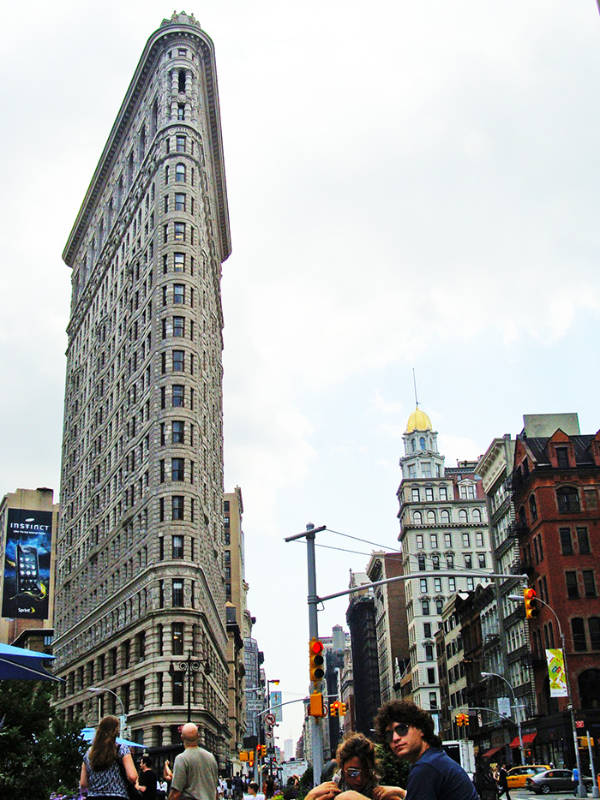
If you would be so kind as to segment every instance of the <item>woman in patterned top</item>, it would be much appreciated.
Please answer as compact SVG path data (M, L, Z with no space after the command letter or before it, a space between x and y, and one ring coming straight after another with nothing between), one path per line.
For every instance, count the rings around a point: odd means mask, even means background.
M121 762L126 779L135 785L139 779L128 746L124 745L117 746L116 739L119 729L119 719L113 716L106 716L100 721L91 747L84 756L80 778L81 790L88 790L88 800L123 800L128 798L127 788L120 767Z

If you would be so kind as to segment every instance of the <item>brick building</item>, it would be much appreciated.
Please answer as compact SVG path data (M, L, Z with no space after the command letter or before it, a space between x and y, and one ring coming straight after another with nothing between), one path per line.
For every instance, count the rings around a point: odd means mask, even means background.
M516 441L513 480L513 498L516 510L522 567L543 603L538 617L530 623L537 711L536 734L533 744L535 758L545 763L573 765L574 757L571 719L567 711L567 698L550 698L545 649L561 647L561 630L563 635L573 703L577 718L597 737L600 733L600 601L598 594L598 560L600 553L599 497L600 493L600 432L593 435L568 434L559 428L549 437L531 437L521 434ZM582 750L585 766L588 754Z

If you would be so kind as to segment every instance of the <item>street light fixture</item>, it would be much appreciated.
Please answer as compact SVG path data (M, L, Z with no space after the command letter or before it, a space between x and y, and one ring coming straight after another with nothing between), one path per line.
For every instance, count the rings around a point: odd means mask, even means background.
M93 686L88 688L87 691L91 693L98 694L109 693L117 699L121 705L122 713L120 717L120 738L124 738L124 735L127 716L122 698L114 691L105 687L97 687Z
M521 763L525 765L525 757L522 734L521 727L521 723L518 712L514 688L510 682L503 676L497 673L483 671L479 674L484 678L496 677L503 681L509 688L511 692L513 701L512 706L514 710L518 729L519 742L519 746L521 757Z
M558 626L562 649L565 674L565 680L567 691L567 707L570 713L574 747L577 767L579 776L579 780L577 792L577 797L587 797L587 791L584 784L577 738L577 731L571 691L570 680L567 663L567 657L565 639L560 620L554 609L537 595L536 601L548 608L555 618ZM507 595L508 599L519 602L523 601L523 595Z

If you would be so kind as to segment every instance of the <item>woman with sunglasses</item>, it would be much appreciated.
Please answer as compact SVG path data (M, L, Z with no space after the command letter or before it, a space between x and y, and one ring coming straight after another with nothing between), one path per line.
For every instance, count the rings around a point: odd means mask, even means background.
M354 733L346 737L337 748L336 759L339 768L331 781L327 781L313 788L306 796L305 800L330 800L334 797L338 800L363 800L367 797L371 800L403 800L405 793L404 789L397 787L388 787L379 785L375 767L375 753L373 743L361 733Z

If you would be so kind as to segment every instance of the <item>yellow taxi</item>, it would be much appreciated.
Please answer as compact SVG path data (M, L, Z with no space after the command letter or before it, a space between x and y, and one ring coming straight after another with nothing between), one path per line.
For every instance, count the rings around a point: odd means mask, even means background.
M546 770L552 769L549 765L537 764L529 765L517 766L508 770L507 777L507 782L509 790L511 789L522 788L526 786L527 778L531 777Z

